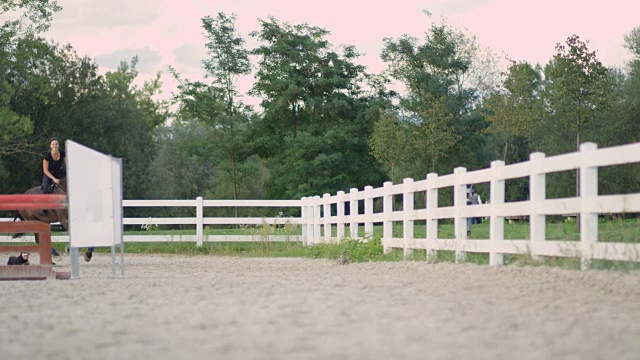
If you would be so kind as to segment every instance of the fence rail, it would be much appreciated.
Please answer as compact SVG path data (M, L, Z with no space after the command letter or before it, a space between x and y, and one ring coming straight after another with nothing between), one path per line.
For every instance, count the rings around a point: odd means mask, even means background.
M383 224L382 244L386 253L393 248L403 248L406 256L416 249L425 249L428 257L436 255L437 251L454 251L459 262L464 260L469 252L488 253L491 266L503 264L505 254L523 254L541 260L546 256L579 257L583 268L587 267L592 260L640 261L640 243L598 242L598 215L608 213L640 213L640 193L611 195L598 195L598 167L635 163L640 162L640 143L602 149L591 143L584 143L579 152L548 157L541 153L532 153L529 161L508 165L501 161L493 161L490 168L468 172L465 168L456 168L453 174L441 176L432 172L423 180L406 179L400 184L385 183L383 187L376 189L368 187L361 191L352 188L349 193L339 192L333 196L329 194L302 199L303 229L307 243L312 244L339 241L348 225L351 237L356 238L360 227L364 223L365 233L370 237L374 222ZM546 175L550 173L577 170L579 179L579 196L570 198L546 199ZM580 241L551 241L546 239L546 216L576 214L579 220ZM530 222L529 240L504 240L505 217L528 217ZM524 177L529 179L529 200L505 203L505 181ZM466 198L467 186L489 182L490 204L467 206ZM490 219L489 239L468 239L468 218L483 217ZM453 239L438 239L438 220L453 219L455 235ZM453 187L453 206L438 207L439 190ZM416 238L412 232L415 221L426 222L426 238ZM414 199L417 192L425 192L425 209L414 209ZM392 227L394 222L403 222L402 238L393 237ZM374 213L372 204L374 198L382 198L383 212ZM393 210L394 196L402 197L402 210ZM357 203L364 199L364 212L358 212L362 207ZM338 236L332 236L334 227Z
M506 166L502 161L493 161L490 168L472 171L457 167L453 173L441 176L430 172L424 180L405 179L399 184L386 183L380 188L366 187L361 191L352 188L348 193L340 191L335 195L327 194L295 200L178 200L124 200L123 207L195 207L197 216L185 218L123 218L124 225L141 225L186 224L195 225L197 235L167 236L125 236L125 241L195 241L199 247L205 241L246 241L265 240L260 236L204 235L204 225L233 225L288 224L301 226L303 234L286 237L270 237L269 240L300 240L306 245L335 242L345 238L370 238L373 234L374 224L382 224L382 243L386 253L393 248L402 248L406 256L416 249L425 249L427 257L436 256L438 251L455 251L456 259L463 261L470 252L489 254L490 265L503 265L504 255L513 254L529 255L540 260L547 256L579 257L584 268L594 259L640 262L640 243L598 242L598 215L609 213L640 213L640 193L604 195L598 195L598 167L640 163L640 143L602 149L591 143L584 143L579 152L548 157L541 153L532 153L528 161ZM289 218L271 217L204 217L204 207L242 207L299 208L302 216ZM576 170L579 177L579 196L559 199L546 199L547 173ZM546 216L574 214L579 221L580 241L553 241L546 238ZM529 179L529 200L505 203L505 181L525 177ZM504 239L505 218L529 218L529 239ZM466 201L467 185L489 183L489 204L468 206ZM489 237L485 239L468 239L468 218L483 217L489 219ZM438 239L438 221L452 218L454 226L454 239ZM453 188L453 205L438 207L438 198L445 188ZM417 220L426 223L426 236L421 238L414 237L414 225ZM415 194L424 192L425 208L414 209ZM394 223L402 223L402 237L394 238L392 228ZM394 197L402 198L402 209L393 210ZM374 200L382 205L382 211L374 212ZM65 241L60 237L54 237L54 241Z
M302 236L294 234L279 234L263 235L259 230L253 235L225 235L205 234L205 225L283 225L287 224L301 226L301 217L204 217L204 208L254 207L271 208L301 208L301 200L204 200L200 197L193 200L123 200L123 208L146 207L195 207L197 217L145 217L123 218L123 225L139 225L144 226L167 225L195 225L196 235L169 234L165 235L124 235L124 242L162 242L173 241L196 242L197 246L202 246L206 242L270 241L302 241ZM15 242L32 241L33 237L29 236L19 239L13 239L9 236L0 236L0 242ZM69 242L68 235L52 236L52 242ZM0 220L1 221L12 221L8 217Z

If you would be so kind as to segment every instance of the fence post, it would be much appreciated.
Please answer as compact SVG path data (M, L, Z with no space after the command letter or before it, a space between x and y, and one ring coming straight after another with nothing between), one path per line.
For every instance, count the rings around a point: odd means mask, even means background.
M493 161L491 164L492 175L490 185L490 195L489 199L491 204L490 211L490 235L489 237L491 244L489 259L490 266L498 266L504 264L504 255L496 251L499 243L504 240L504 216L498 216L496 209L505 202L505 180L497 178L501 175L505 165L504 161Z
M203 197L197 197L196 202L196 238L197 246L200 247L203 245L203 228L204 224L203 217Z
M325 243L332 243L331 238L332 233L330 220L331 214L331 208L330 199L331 195L328 193L323 194L323 209L322 220L324 231L324 239Z
M391 248L387 245L391 240L393 235L392 231L393 223L391 220L391 216L393 211L393 196L391 193L392 182L387 181L383 185L383 237L382 241L383 249L383 253L386 254L390 252Z
M308 197L307 200L307 217L308 221L307 222L307 243L312 245L316 243L316 199L313 197Z
M537 245L546 240L546 216L540 209L546 198L546 173L542 172L541 168L545 157L544 153L537 152L530 154L531 167L530 182L530 207L531 211L530 216L530 249L532 260L540 262L544 262L544 257L539 255Z
M345 191L338 191L337 194L337 232L337 236L338 244L344 238L345 234Z
M321 235L321 207L322 205L320 200L320 196L317 195L313 197L314 203L314 242L315 244L320 243Z
M438 176L438 173L427 173L426 207L427 211L426 228L426 260L431 261L435 261L437 258L436 242L438 235L438 219L434 217L433 212L438 206L438 190L435 186L434 183Z
M364 190L365 198L364 202L365 208L365 239L369 239L373 238L373 233L374 225L372 220L373 212L373 199L372 195L373 187L371 186L365 186Z
M411 178L405 178L403 181L403 256L406 258L413 254L413 250L412 246L414 237L414 222L413 218L414 212L414 199L413 184L414 180Z
M466 168L462 167L454 168L454 200L455 216L454 220L455 242L455 254L456 262L462 262L466 261L466 252L460 251L464 241L467 240L467 219L462 217L463 207L467 207L466 200L466 184L460 180L463 175L466 174Z
M308 207L307 197L302 197L301 200L301 217L302 225L301 223L302 241L302 245L307 247L308 243L308 236L309 232L307 228L309 223L308 214L308 210L307 205Z
M358 191L358 188L351 188L350 191L350 236L353 240L358 238L358 230L359 224L357 220L358 212L358 200L356 199Z
M588 269L593 258L593 251L592 246L598 241L598 212L592 212L592 201L597 200L598 192L598 168L589 166L589 160L591 153L597 151L597 144L588 142L580 145L580 155L581 159L580 164L580 229L581 253L581 270Z

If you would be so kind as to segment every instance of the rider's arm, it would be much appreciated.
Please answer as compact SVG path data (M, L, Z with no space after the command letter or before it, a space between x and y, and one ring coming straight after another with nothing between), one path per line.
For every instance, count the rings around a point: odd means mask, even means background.
M53 181L55 182L59 179L57 179L48 171L49 161L45 159L43 161L43 170L44 174L48 177Z

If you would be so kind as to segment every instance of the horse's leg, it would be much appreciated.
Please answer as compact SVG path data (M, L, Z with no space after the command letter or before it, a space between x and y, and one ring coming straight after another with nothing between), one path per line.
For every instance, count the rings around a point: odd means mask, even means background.
M91 260L94 249L93 247L89 247L86 252L84 257L86 262L89 262Z

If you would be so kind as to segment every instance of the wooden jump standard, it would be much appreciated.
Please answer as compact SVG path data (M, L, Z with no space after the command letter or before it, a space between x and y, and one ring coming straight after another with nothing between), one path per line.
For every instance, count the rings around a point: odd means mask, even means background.
M70 279L70 272L56 272L52 270L51 239L51 229L49 224L38 221L16 221L12 222L0 222L0 233L33 233L38 237L39 245L18 245L0 246L0 253L9 252L38 252L40 256L40 265L0 265L0 280L34 280L57 279ZM0 210L53 209L62 209L67 207L67 200L65 195L43 194L35 195L0 195Z

